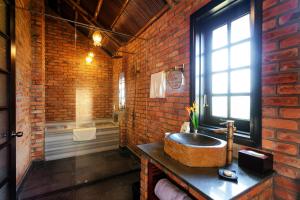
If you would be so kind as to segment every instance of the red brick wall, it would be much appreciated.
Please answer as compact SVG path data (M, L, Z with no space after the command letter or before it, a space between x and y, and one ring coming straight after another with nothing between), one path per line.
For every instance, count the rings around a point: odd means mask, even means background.
M31 14L31 27L32 49L32 69L31 73L32 77L31 84L31 126L32 130L31 135L31 155L33 160L40 160L44 158L44 139L45 117L45 19L44 15L37 13L37 11L41 13L45 11L44 1L32 1L31 6L36 12Z
M20 9L16 9L16 72L16 131L23 131L24 136L16 139L16 149L17 153L16 158L17 183L19 183L31 162L31 138L30 103L30 97L31 75L31 42L30 21L31 17L29 12ZM28 8L29 4L29 0L17 0L15 5Z
M79 105L78 99L76 103L76 91L77 93L77 100L79 92L85 97L82 98L89 98L90 104L92 104L91 112L90 114L92 118L98 118L111 117L112 113L112 60L97 48L93 48L92 41L78 32L76 51L75 46L74 27L67 23L48 18L46 18L46 121L75 121ZM95 54L94 62L90 65L85 65L85 58L90 48Z
M127 62L125 67L126 85L126 103L128 115L127 130L128 145L133 147L137 144L163 140L164 132L171 131L178 131L182 122L188 120L184 107L188 105L189 101L189 21L190 15L208 2L201 0L186 0L179 3L165 14L141 35L146 38L151 38L147 41L136 40L123 49L134 52L136 55L124 55ZM299 152L300 136L300 118L299 114L300 108L299 98L300 92L299 80L300 64L299 52L300 42L299 22L300 15L299 0L264 0L263 23L263 87L263 127L262 134L263 140L262 145L263 149L274 153L275 157L274 167L278 173L274 180L274 194L277 199L300 199L300 156ZM150 74L168 69L179 64L186 64L185 75L186 81L184 86L178 90L167 88L166 99L149 99ZM140 68L140 73L135 74L135 67Z
M264 54L263 59L263 129L262 133L263 137L263 148L272 151L275 157L275 162L274 167L279 175L275 179L275 189L274 191L275 197L283 199L300 199L300 158L299 154L300 134L300 119L299 112L300 104L299 98L300 92L299 88L300 61L299 52L300 42L299 38L300 31L299 27L300 17L300 13L299 0L289 0L285 1L269 0L265 0L264 3L263 21L264 19L263 30L264 30L263 39L264 45L263 50Z

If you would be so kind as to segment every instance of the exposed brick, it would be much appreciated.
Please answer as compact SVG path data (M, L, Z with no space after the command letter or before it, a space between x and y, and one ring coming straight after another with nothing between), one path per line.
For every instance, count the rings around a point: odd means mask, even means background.
M298 11L294 12L288 12L288 13L284 15L279 17L279 23L280 25L284 25L284 24L293 22L300 19L300 12Z
M265 54L264 58L264 62L266 63L271 62L281 61L293 59L298 57L298 49L296 48L292 48L294 49L290 49L278 51L273 53Z
M275 142L270 140L263 139L262 142L264 148L279 152L282 152L291 155L297 155L298 151L297 145L292 144L288 144L279 142Z
M265 10L277 4L279 0L267 0L263 1L263 9Z
M263 40L264 42L267 41L278 39L280 39L281 38L297 32L298 30L298 24L294 24L292 25L291 25L287 27L282 28L273 30L273 31L268 32L263 35Z
M263 128L262 131L262 138L267 139L274 138L275 134L275 131L270 129L267 129Z
M267 31L272 29L276 27L276 20L275 19L271 19L271 20L264 22L263 23L263 31Z
M278 131L277 138L281 141L285 141L289 142L296 143L300 144L300 134L295 133L291 133L285 132L280 131L279 133Z
M300 94L300 85L282 85L278 87L278 93L281 94Z
M269 42L271 43L263 43L263 51L266 52L270 52L274 51L278 49L277 44L278 43Z
M294 200L298 199L298 194L296 192L292 192L279 188L275 190L274 191L275 198L287 200Z
M298 4L298 1L296 0L289 0L285 2L282 2L284 3L278 5L274 7L269 9L265 9L263 13L263 19L266 20L279 15L291 10L297 8Z
M299 103L298 97L263 97L263 105L268 106L297 106Z
M269 128L286 129L293 130L297 130L298 128L298 123L296 121L288 120L278 119L264 118L263 121L263 127Z
M300 108L296 109L298 108L281 108L280 111L280 116L284 118L287 118L300 119Z
M287 165L276 163L274 165L275 172L276 170L278 174L282 176L287 177L294 179L296 179L296 180L300 178L300 173L299 169L292 167L290 167Z
M46 122L57 121L55 122L82 120L77 118L88 118L89 120L103 118L110 118L112 114L112 59L106 55L99 49L93 49L95 56L93 63L90 65L85 64L85 58L89 50L90 39L79 32L77 34L77 42L75 51L74 28L69 24L65 22L55 20L50 18L46 18L46 25L45 29L46 33ZM80 100L84 98L91 102L91 107L89 112L83 111L87 109L83 100Z
M290 61L286 61L281 63L280 66L280 70L283 71L292 71L296 70L300 68L300 60L294 60Z
M282 187L291 191L298 192L296 191L300 191L300 183L299 181L288 178L281 176L275 176L274 178L274 182L277 186Z
M273 107L269 108L271 107L263 107L262 109L262 113L263 117L276 117L277 115L277 109Z
M297 81L298 79L298 75L294 73L291 73L287 74L279 74L267 76L263 77L263 84L276 84L289 83L293 83Z
M296 46L300 45L300 34L296 34L298 35L294 35L286 39L283 39L280 43L280 48L285 48L289 47Z
M263 86L262 90L263 96L275 95L274 94L276 93L276 86L271 86L267 85L269 86Z

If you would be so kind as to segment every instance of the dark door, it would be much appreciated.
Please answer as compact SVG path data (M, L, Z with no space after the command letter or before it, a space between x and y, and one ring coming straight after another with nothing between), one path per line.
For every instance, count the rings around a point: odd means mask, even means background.
M14 68L15 59L14 36L14 0L0 0L0 200L15 199L16 187L16 183L15 138L15 72Z

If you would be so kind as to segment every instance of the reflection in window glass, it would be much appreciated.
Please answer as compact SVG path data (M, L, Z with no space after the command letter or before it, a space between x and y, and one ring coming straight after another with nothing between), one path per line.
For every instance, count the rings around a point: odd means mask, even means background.
M228 50L227 48L225 49L219 50L212 53L212 72L214 72L226 70L228 69Z
M227 97L225 96L217 96L212 97L212 115L216 117L222 117L227 118Z
M245 39L250 38L251 34L250 29L250 15L248 14L244 16L239 18L231 23L231 43L234 43Z
M213 31L212 44L212 48L215 49L226 46L228 43L227 29L227 25L225 25L223 26L218 28Z
M231 81L230 79L231 85L231 93L250 93L250 69L244 69L240 70L236 70L232 72L231 73Z
M228 92L228 74L227 72L225 73L221 73L213 74L212 77L212 93L215 94L223 94Z
M250 96L232 96L231 99L231 112L230 114L231 118L240 119L249 120L250 118Z
M241 44L235 45L231 47L231 56L230 54L231 60L231 68L236 68L241 67L250 66L251 51L250 50L250 41L242 43Z

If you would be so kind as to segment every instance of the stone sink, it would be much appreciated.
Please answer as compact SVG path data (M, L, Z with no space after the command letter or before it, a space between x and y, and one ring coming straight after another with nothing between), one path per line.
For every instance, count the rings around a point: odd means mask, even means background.
M186 133L171 133L166 135L164 141L164 151L172 158L178 161L184 165L191 167L223 167L226 163L226 158L227 142L219 139L207 136L202 134Z

